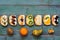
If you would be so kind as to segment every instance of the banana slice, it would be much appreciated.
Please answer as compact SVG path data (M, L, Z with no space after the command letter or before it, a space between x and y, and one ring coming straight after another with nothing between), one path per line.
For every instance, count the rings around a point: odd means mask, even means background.
M8 25L8 19L7 15L2 15L1 18L1 25L6 26Z
M57 15L53 15L52 18L52 23L54 26L58 25L58 20L59 16Z
M25 25L25 15L19 15L18 20L19 25Z
M36 25L42 25L42 16L41 15L37 15L34 20Z
M16 15L12 15L9 17L9 21L10 25L14 26L18 24L17 23Z
M28 15L26 18L26 24L29 26L35 25L34 24L33 16L32 15Z
M43 19L44 24L46 25L50 25L51 23L50 15L45 15Z

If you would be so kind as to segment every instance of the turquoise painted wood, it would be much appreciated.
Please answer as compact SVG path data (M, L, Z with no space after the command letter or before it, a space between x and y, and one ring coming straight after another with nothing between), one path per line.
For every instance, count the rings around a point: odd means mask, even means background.
M38 14L41 14L43 16L47 14L51 15L51 16L55 14L60 15L60 6L59 6L60 5L60 0L0 0L0 17L1 15L4 15L4 14L7 15L9 17L10 15L16 15L18 17L20 14L29 15L29 14L32 14L34 16ZM21 37L21 35L19 35L19 31L16 31L19 30L22 26L20 26L18 24L15 27L11 26L9 23L7 27L4 27L0 25L0 40L60 40L60 25L57 26L56 27L51 24L50 26L45 26L45 25L42 25L42 26L35 26L35 25L31 27L30 27L26 25L24 27L28 28L29 32L28 36L25 37ZM33 35L32 35L32 30L34 30L34 29L43 29L43 34L41 36L37 38L37 37L33 37ZM7 32L6 32L8 27L10 27L14 29L14 35L10 37L10 36L7 35ZM47 31L49 28L53 28L55 31L54 35L50 35L47 33ZM60 18L59 18L59 24L60 24ZM47 5L52 5L52 6L47 6ZM59 17L60 17L60 16Z
M35 5L46 4L55 5L59 5L60 4L60 0L0 0L0 4L14 4L12 5L17 4L29 4L27 5L31 4L29 5Z

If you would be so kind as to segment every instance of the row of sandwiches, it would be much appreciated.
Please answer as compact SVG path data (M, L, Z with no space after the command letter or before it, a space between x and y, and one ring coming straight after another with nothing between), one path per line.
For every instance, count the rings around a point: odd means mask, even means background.
M8 17L7 15L3 15L1 16L0 17L0 24L4 26L5 26L9 25L7 24L10 23L10 25L14 26L17 25L17 21L18 23L18 24L22 26L26 24L29 26L35 25L33 24L40 26L38 25L42 25L43 22L45 26L46 25L51 25L51 22L54 26L58 25L58 21L59 17L58 15L53 15L52 17L49 15L45 15L43 18L42 15L36 15L35 17L32 15L26 15L28 16L23 15L19 15L17 19L16 15L11 15ZM8 20L9 20L9 21L8 22Z

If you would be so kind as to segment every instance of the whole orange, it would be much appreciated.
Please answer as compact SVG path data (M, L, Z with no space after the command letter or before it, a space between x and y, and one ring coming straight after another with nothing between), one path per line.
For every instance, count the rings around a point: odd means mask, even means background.
M22 36L26 36L28 33L28 29L24 27L19 30L19 31Z

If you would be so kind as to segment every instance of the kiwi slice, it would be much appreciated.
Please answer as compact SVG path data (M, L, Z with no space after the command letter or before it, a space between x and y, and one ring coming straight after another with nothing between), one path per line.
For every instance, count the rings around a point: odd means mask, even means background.
M34 17L32 15L28 15L28 18L31 19Z
M33 21L29 21L29 25L32 26L34 24Z
M47 20L49 17L46 17Z

